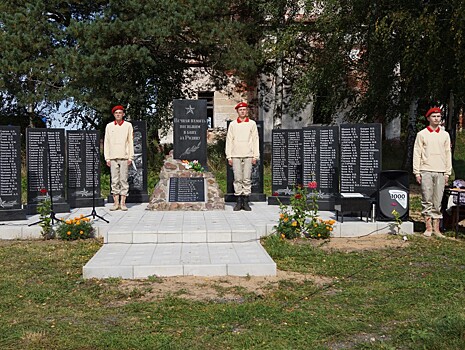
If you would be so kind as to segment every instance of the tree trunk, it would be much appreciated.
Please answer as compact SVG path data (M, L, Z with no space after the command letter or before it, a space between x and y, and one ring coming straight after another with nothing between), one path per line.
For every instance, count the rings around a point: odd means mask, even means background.
M283 95L284 91L283 84L284 86L283 79L283 67L281 63L278 66L276 73L275 88L274 112L273 119L273 128L281 128L282 124L283 110L283 100L284 96Z
M417 130L416 126L417 118L418 102L418 98L412 98L409 108L408 128L407 133L407 151L403 167L405 170L410 171L412 167L413 159L413 150L416 137Z
M447 125L446 128L448 131L450 135L451 141L451 145L452 159L454 154L455 149L456 137L456 127L457 121L456 123L455 102L455 96L452 90L450 92L449 101L448 112L449 112Z

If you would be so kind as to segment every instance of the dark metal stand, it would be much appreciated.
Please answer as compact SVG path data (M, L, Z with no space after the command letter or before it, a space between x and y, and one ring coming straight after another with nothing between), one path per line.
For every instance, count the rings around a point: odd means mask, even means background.
M92 144L91 146L93 158L92 161L92 210L90 214L85 216L86 217L92 217L93 219L98 218L106 222L107 223L109 223L109 221L97 214L96 210L95 201L95 190L96 192L95 179L96 173L95 169L95 165L96 161L100 161L99 160L98 154L95 148L95 145ZM85 133L85 144L87 144L87 130Z
M50 213L49 216L51 219L51 225L53 226L55 223L55 221L62 222L64 221L56 217L56 214L54 210L53 195L53 187L51 175L51 162L50 149L49 144L48 133L46 133L46 136L45 145L47 157L48 179L48 193L50 197L51 207ZM27 226L30 226L38 224L44 221L43 219L42 219L38 221L30 224Z

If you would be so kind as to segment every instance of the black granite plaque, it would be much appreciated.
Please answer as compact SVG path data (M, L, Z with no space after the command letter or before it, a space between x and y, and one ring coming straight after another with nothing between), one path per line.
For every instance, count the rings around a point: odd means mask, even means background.
M205 179L202 177L171 177L169 180L169 194L168 198L169 202L206 202L205 189Z
M334 204L335 196L339 191L338 169L339 167L339 130L337 126L312 126L303 129L303 185L306 186L310 181L317 181L318 199L319 210L334 210Z
M99 132L95 130L90 131L75 130L71 131L67 131L67 165L68 171L67 175L68 197L68 201L71 207L92 207L95 202L95 207L104 206L104 200L100 194L100 164L99 149L100 139Z
M374 124L345 124L340 126L340 192L345 193L360 193L372 196L376 193L379 174L381 170L382 144L381 136L382 134L381 124Z
M174 114L174 139L173 143L175 159L192 161L197 159L205 168L207 164L207 100L174 100L173 104Z
M147 125L146 121L131 121L133 126L134 144L134 159L131 166L130 165L128 171L129 193L126 202L133 203L143 203L149 201L148 190L148 182L147 178L148 176L147 153Z
M289 202L289 198L294 192L294 186L302 184L303 177L302 174L302 130L278 129L273 129L272 133L272 197L268 198L268 204L278 204L277 199L284 203Z
M266 201L266 195L262 192L264 192L264 187L263 176L264 172L263 161L263 154L264 150L263 143L264 138L263 121L256 121L259 137L259 146L260 158L258 162L252 168L252 177L251 175L252 184L251 193L249 199L253 202L262 202ZM232 168L226 160L227 174L227 193L225 196L225 202L232 202L237 200L234 194L234 185L233 187L234 176ZM229 127L230 122L228 122L227 125Z
M27 218L21 204L21 148L20 127L12 126L0 126L0 221L23 220Z
M42 200L52 197L54 209L55 213L65 212L69 212L70 208L66 201L65 180L65 136L64 129L52 129L30 128L26 130L26 150L28 187L26 214L33 214L37 213L37 206Z

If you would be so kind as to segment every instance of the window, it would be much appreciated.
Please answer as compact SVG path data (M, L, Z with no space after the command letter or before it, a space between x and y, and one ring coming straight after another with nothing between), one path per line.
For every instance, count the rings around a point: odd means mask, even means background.
M198 100L203 99L207 101L207 124L208 128L213 128L214 126L214 121L213 117L214 113L214 92L212 91L206 91L202 92L198 92Z

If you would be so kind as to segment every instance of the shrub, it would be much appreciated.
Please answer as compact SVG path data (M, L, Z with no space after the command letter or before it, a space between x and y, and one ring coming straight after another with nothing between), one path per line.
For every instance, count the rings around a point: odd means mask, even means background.
M46 198L39 203L37 207L37 211L39 214L39 224L42 229L41 234L44 239L50 239L54 238L54 232L52 228L52 219L50 215L51 213L51 202L49 198ZM41 190L42 193L46 193L46 190Z
M94 237L94 228L90 219L85 217L82 214L80 217L76 217L73 219L69 219L65 221L60 222L57 227L56 232L58 237L64 240L70 240L85 239Z
M283 239L307 238L324 239L329 238L332 231L335 220L324 220L318 217L318 198L317 183L313 181L306 186L295 186L293 194L290 199L290 206L280 204L280 215L276 231ZM307 190L311 190L310 194Z

